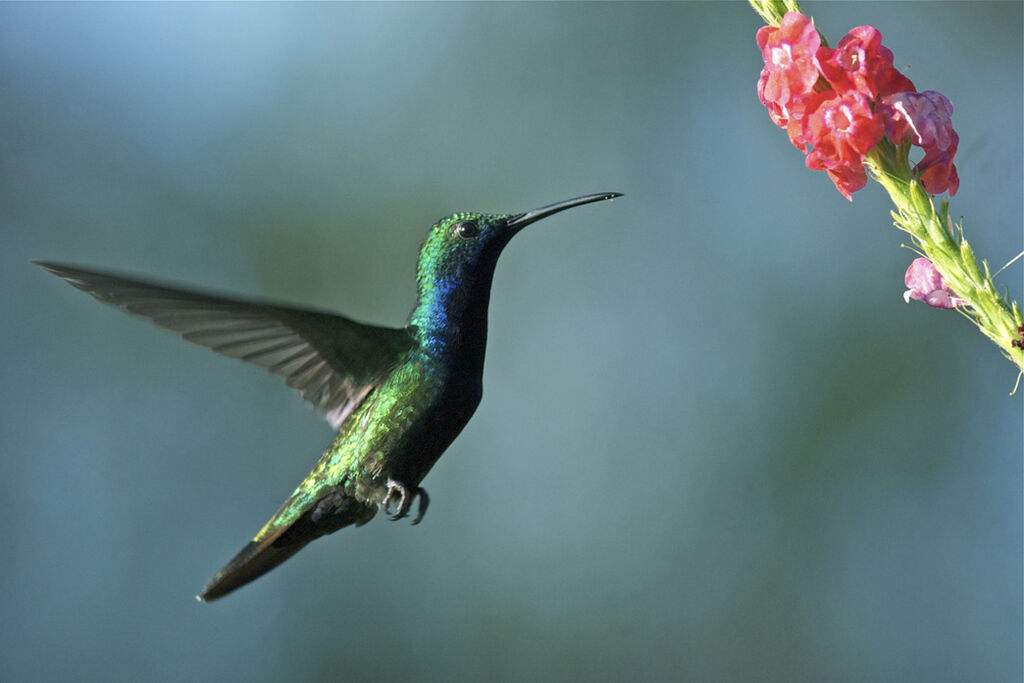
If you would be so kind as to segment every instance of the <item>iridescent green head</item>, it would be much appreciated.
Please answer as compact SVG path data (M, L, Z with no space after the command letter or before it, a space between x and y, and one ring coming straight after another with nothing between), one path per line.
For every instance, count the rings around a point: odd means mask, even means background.
M497 259L512 237L529 224L569 208L620 196L620 193L609 192L584 196L518 214L457 213L441 219L431 229L420 251L417 275L419 298L409 322L424 333L443 336L458 335L465 323L485 327L490 287Z

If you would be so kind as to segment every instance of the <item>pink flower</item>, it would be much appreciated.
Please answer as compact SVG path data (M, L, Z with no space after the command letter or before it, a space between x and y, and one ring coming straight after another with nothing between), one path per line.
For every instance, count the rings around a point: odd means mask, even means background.
M792 144L802 152L806 153L806 143L802 137L802 122L807 96L803 95L791 98L782 104L766 100L763 94L763 89L767 83L766 74L769 70L763 69L761 78L758 83L758 97L768 110L771 120L778 126L786 129Z
M797 138L800 132L800 126L790 126L791 122L800 120L803 115L803 107L806 100L813 92L819 77L819 73L815 55L820 45L820 38L811 20L798 12L788 12L779 27L765 26L758 30L756 37L765 65L761 72L757 87L759 100L766 106L772 119L778 126L789 129L791 141L799 148L804 149Z
M914 170L920 174L921 183L929 194L937 195L948 190L951 197L956 195L959 185L959 179L957 169L952 160L956 150L955 146L951 152L945 152L934 154L927 152L920 162L916 165Z
M756 37L765 65L762 75L763 85L760 89L764 101L784 104L797 95L806 95L811 92L819 77L815 54L820 46L820 39L811 20L798 12L788 12L779 27L765 26L758 30Z
M948 189L951 197L956 194L960 181L953 161L958 146L959 138L952 126L953 105L945 96L935 91L926 91L921 93L905 92L890 95L882 98L879 110L885 118L889 137L897 144L906 140L924 149L924 156L914 169L920 176L922 184L931 195L940 194Z
M941 274L935 269L934 265L928 258L915 258L905 273L905 284L909 288L904 294L904 299L908 303L912 300L921 300L930 306L937 308L950 309L963 304L963 300L959 298L947 287Z
M841 93L857 90L873 100L882 95L915 90L913 83L893 67L893 53L881 44L881 32L870 26L861 26L853 29L841 39L835 49L824 47L819 48L816 56L822 73L835 90Z
M940 93L933 91L919 92L903 92L887 96L882 99L882 105L891 111L887 118L887 127L891 139L898 143L909 137L913 144L923 147L936 147L941 150L956 146L958 139L952 128L951 119L953 107L950 101Z
M832 90L813 95L807 105L804 123L803 136L814 148L807 154L806 167L815 170L826 170L839 192L852 201L852 194L866 185L867 180L863 165L865 154L880 141L886 131L882 117L872 111L868 98L860 92L852 91L841 95Z

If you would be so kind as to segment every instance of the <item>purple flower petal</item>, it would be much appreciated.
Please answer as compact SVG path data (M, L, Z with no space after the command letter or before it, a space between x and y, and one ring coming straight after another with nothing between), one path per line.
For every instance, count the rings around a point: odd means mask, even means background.
M904 299L908 303L912 300L920 300L935 308L950 309L963 303L945 284L941 275L935 268L933 263L928 258L917 258L911 263L905 274L905 283L908 288L904 293Z

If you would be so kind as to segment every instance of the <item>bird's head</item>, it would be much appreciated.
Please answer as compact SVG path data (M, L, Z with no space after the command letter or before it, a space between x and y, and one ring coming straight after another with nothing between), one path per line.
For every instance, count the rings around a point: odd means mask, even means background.
M456 213L441 219L433 225L420 251L417 275L419 301L410 321L416 327L433 329L449 326L469 314L485 316L494 269L499 256L512 237L528 225L569 208L620 196L620 193L609 192L584 196L550 205L529 212L513 214Z

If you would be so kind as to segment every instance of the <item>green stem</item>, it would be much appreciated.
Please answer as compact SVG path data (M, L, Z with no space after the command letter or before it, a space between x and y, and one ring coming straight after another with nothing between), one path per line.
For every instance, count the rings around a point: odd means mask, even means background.
M948 201L944 201L937 212L931 197L911 174L905 151L898 149L886 138L867 154L864 166L885 189L898 209L892 213L895 226L911 236L913 247L931 261L954 294L965 302L957 308L998 346L1006 357L1024 373L1024 349L1014 345L1015 340L1020 340L1018 329L1024 323L1019 305L998 293L986 261L978 263L960 225L954 226L949 217Z
M800 11L800 10L795 0L749 0L751 6L762 18L766 24L777 27L781 24L782 19L787 11Z

